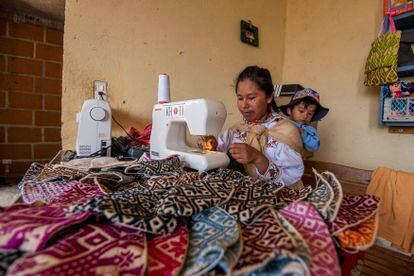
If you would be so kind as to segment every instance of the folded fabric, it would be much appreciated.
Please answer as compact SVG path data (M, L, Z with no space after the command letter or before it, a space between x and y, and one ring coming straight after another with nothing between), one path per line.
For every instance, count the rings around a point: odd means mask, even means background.
M71 234L65 237L44 250L26 255L17 261L9 268L8 275L61 275L65 274L80 275L144 275L145 267L147 259L146 252L145 237L144 233L127 228L106 224L100 224L95 223L84 225Z
M79 202L83 202L89 199L103 194L98 185L94 184L83 183L79 183L74 185L69 189L60 194L54 198L50 201L49 206L61 206L65 208L71 204L75 204Z
M137 160L118 160L118 158L102 156L104 157L98 157L84 158L74 159L67 162L62 162L53 166L54 169L61 168L65 168L79 170L84 171L88 171L92 169L106 169L118 167L126 167L131 165L137 163Z
M37 182L27 181L22 183L21 190L21 194L23 202L30 204L36 201L40 201L46 203L50 203L51 200L62 193L69 189L80 182L74 181L64 181L42 182Z
M305 263L309 261L309 252L303 240L296 231L284 218L279 216L274 210L266 209L266 211L259 215L251 225L242 225L242 237L243 251L233 273L237 275L244 274L256 274L261 275L260 271L273 275L279 271L283 267L289 264L291 261L300 259L302 255L305 260L301 260L302 267L301 271L306 273L307 269ZM289 262L282 261L289 256ZM274 265L278 262L278 268Z
M155 194L148 190L138 189L131 189L104 195L98 196L90 199L87 201L73 204L66 210L70 213L78 213L91 212L99 216L106 218L115 224L129 227L152 234L165 234L174 232L178 222L175 217L167 217L160 215L156 215L156 211L158 207L159 198Z
M149 179L146 181L140 184L144 187L151 190L156 190L163 189L174 186L183 186L191 184L196 181L200 181L202 179L198 172L183 172L182 174L173 176L154 176Z
M272 180L267 181L253 178L251 177L245 177L244 179L235 181L235 190L230 200L220 206L227 212L242 223L245 224L249 224L253 222L258 215L270 207L282 207L286 204L282 201L281 201L277 194L279 190L283 189L283 184L276 185Z
M143 177L150 178L151 176L170 175L180 175L183 171L179 157L174 155L166 159L158 160L153 160L138 162L137 164L129 166L124 170L125 174L138 175L145 176Z
M326 179L315 170L313 170L316 180L316 186L308 196L306 199L307 201L312 203L317 210L324 219L329 219L329 215L328 213L330 209L330 205L335 197L334 191L331 185L326 180Z
M370 52L366 62L365 71L365 80L364 82L366 86L383 85L395 82L398 80L397 69L398 57L398 53L401 34L401 31L395 31L384 34L380 36L372 43Z
M327 221L328 228L331 234L334 235L347 229L357 225L363 222L373 216L378 212L379 204L379 198L371 195L358 195L354 196L348 195L344 195L337 215L334 221L331 222Z
M12 265L11 264L24 255L25 253L24 251L16 250L6 250L0 249L0 275L6 275L7 273L8 268Z
M218 180L218 181L209 180L211 181L196 181L191 184L183 186L175 186L170 188L162 198L157 212L158 215L179 217L184 216L190 216L196 213L215 206L218 206L227 202L234 192L234 183Z
M165 236L161 235L154 235L150 238L149 238L147 243L148 257L146 275L150 276L153 275L178 275L184 264L188 248L189 235L189 231L185 223L181 222L177 227L175 231L169 235Z
M414 174L380 167L373 172L370 184L367 189L367 193L381 198L380 212L379 217L379 236L391 242L393 246L405 252L409 252L414 253Z
M33 178L32 181L36 182L45 181L50 181L58 179L63 180L78 180L85 176L87 173L85 172L70 168L66 168L62 167L58 168L54 168L53 165L46 164L44 167L40 173L40 174Z
M302 201L297 201L278 211L282 215L297 229L304 239L309 248L312 257L312 261L310 269L311 271L311 275L340 275L340 268L338 258L334 244L327 227L323 219L316 210L311 203Z
M86 220L90 215L90 213L76 214L66 215L62 207L55 207L38 204L38 206L29 206L16 210L11 210L1 213L0 218L0 248L7 249L13 249L34 252L43 248L48 240L49 240L60 231L65 229L73 225L78 224Z
M237 242L240 237L239 229L235 220L223 210L219 208L211 208L192 216L189 222L190 230L189 248L184 268L182 272L185 275L204 275L215 267L222 260L226 250Z
M18 188L20 189L22 185L25 181L28 181L33 179L38 176L41 172L43 170L44 166L43 164L37 162L33 162L29 167L22 178L18 184Z
M343 192L341 184L333 173L326 171L327 172L322 172L321 175L327 181L331 187L333 191L333 197L328 207L327 214L327 218L329 221L333 221L336 217L339 211L339 209L343 199Z
M367 249L374 245L377 236L378 226L378 212L372 216L368 219L360 223L355 226L338 233L334 236L336 237L338 246L345 250L349 252L355 252Z
M284 207L294 202L299 200L303 200L309 196L309 195L312 191L312 187L310 185L297 189L293 189L285 187L284 187L277 192L277 194L281 201L285 203Z
M243 246L241 237L240 236L236 243L228 248L225 252L222 259L219 262L215 268L213 272L216 272L217 275L221 275L219 274L224 273L227 275L231 275L233 270L242 254ZM241 230L238 224L239 230L241 234Z
M93 183L98 185L102 191L105 194L126 189L129 188L136 187L136 185L127 185L134 182L135 178L116 171L107 171L104 172L91 173L80 179L79 182L84 183Z

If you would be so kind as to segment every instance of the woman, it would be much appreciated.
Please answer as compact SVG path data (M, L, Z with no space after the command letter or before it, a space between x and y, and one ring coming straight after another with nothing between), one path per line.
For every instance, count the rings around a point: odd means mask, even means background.
M218 151L228 152L235 161L243 165L248 175L265 179L272 179L276 182L282 181L287 186L293 187L297 183L301 183L300 181L304 168L301 153L303 149L299 131L292 123L277 114L278 109L273 97L273 85L270 73L267 69L256 66L249 66L242 71L237 78L236 85L237 106L244 120L221 133L218 139Z

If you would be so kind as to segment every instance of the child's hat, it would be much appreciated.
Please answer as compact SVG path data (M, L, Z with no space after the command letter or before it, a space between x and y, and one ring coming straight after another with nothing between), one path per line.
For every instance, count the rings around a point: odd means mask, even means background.
M324 116L326 116L329 111L329 109L324 107L320 104L320 97L319 93L309 88L304 89L296 92L292 97L289 103L280 107L280 108L284 114L288 115L287 110L288 107L292 107L301 102L304 98L308 97L314 99L315 103L318 107L316 112L313 117L311 121L317 121L321 120Z

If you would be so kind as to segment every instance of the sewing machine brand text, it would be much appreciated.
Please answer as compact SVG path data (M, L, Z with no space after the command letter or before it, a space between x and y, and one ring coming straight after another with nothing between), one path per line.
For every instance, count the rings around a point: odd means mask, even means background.
M166 107L165 112L167 117L175 118L179 118L184 116L184 105L177 105L175 106L170 106Z

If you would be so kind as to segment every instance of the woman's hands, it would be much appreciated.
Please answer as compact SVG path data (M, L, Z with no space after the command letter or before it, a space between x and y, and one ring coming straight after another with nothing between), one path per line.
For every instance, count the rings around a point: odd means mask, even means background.
M230 145L229 151L233 158L238 162L242 164L247 164L251 163L255 165L258 170L261 174L265 173L268 167L269 163L268 159L260 152L254 148L249 145L242 143L237 143Z

